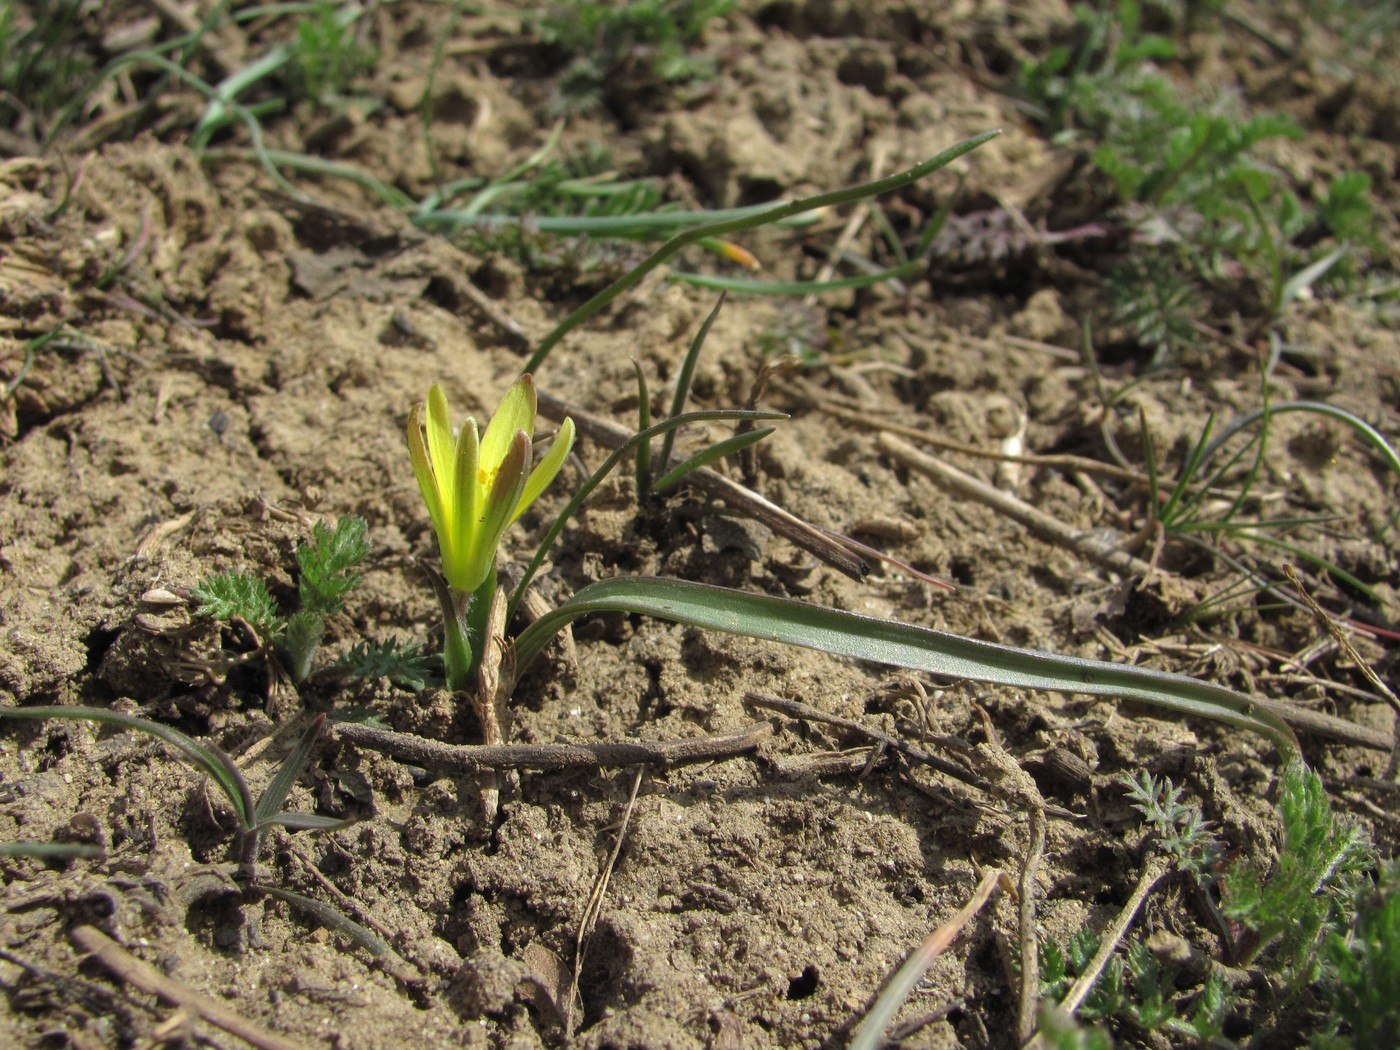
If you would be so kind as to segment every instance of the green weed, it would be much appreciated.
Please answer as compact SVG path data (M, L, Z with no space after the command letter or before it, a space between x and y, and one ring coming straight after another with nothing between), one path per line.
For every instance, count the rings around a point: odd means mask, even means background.
M633 90L650 82L664 84L706 78L714 73L713 59L694 52L708 24L734 10L734 0L566 0L550 10L537 25L541 40L573 56L562 76L555 108L560 113L581 111L602 103L609 85L626 82Z
M83 24L87 17L85 0L58 0L37 4L20 4L12 0L0 0L0 125L41 143L48 136L52 117L84 93L93 65L83 44Z
M413 692L421 692L430 685L441 681L441 662L426 652L420 643L391 641L381 642L359 641L325 670L327 674L356 678L384 678Z
M1400 1045L1400 864L1393 860L1380 868L1375 885L1363 885L1354 900L1355 918L1348 930L1332 930L1323 948L1323 960L1327 976L1326 993L1333 1010L1330 1028L1312 1041L1319 1050L1340 1050L1351 1047L1361 1050L1383 1050Z
M1193 880L1199 898L1228 934L1224 958L1191 975L1184 963L1137 941L1110 959L1078 1011L1085 1020L1113 1020L1146 1031L1167 1031L1209 1043L1222 1041L1228 1021L1249 1011L1256 1023L1278 1014L1302 988L1314 983L1318 999L1338 1005L1338 1013L1317 1045L1350 1046L1339 1033L1393 1031L1400 1011L1394 992L1400 979L1400 955L1384 939L1400 922L1393 873L1383 871L1379 886L1370 889L1366 875L1375 868L1375 853L1362 830L1332 814L1321 779L1296 759L1285 767L1279 787L1280 840L1267 869L1239 862L1227 865L1225 847L1196 804L1168 779L1145 773L1122 777L1127 797L1151 831L1151 849ZM1062 945L1041 945L1042 994L1050 1001L1062 1000L1076 976L1085 972L1099 948L1099 938L1085 929ZM1239 965L1262 972L1272 993L1261 1001L1244 998Z
M264 579L247 573L227 572L210 577L193 590L200 603L196 614L227 622L241 621L249 625L267 651L277 653L290 676L297 682L304 681L311 671L314 658L324 638L326 619L342 609L344 596L360 583L361 577L353 569L370 553L366 521L352 515L339 520L334 531L321 522L314 524L311 541L296 550L299 572L297 609L286 615L280 610Z
M1226 871L1219 905L1223 914L1242 929L1232 950L1234 963L1249 964L1268 951L1270 968L1294 986L1317 977L1323 939L1347 927L1361 876L1374 868L1375 859L1369 839L1361 827L1335 818L1319 777L1300 763L1292 763L1285 769L1278 803L1283 829L1273 867L1266 871L1239 864Z
M288 86L298 95L323 103L329 103L343 96L354 78L372 70L377 57L374 51L359 41L350 22L337 16L338 8L345 6L321 0L296 26L295 42L292 49Z
M1059 141L1078 145L1101 175L1132 247L1109 273L1111 314L1159 361L1176 357L1196 342L1195 330L1212 295L1252 289L1261 326L1269 324L1306 289L1325 280L1350 282L1356 274L1348 255L1380 248L1372 229L1369 181L1361 172L1344 172L1309 206L1289 189L1281 173L1260 159L1260 146L1276 139L1301 137L1302 131L1289 117L1246 113L1229 95L1207 100L1186 97L1155 63L1178 57L1174 41L1143 29L1143 9L1137 0L1119 0L1109 8L1076 7L1078 44L1057 47L1022 67L1021 88L1034 111Z
M216 745L197 741L172 727L108 709L80 707L35 707L0 708L0 718L91 721L149 734L171 746L183 761L209 777L221 790L238 818L239 830L235 849L241 878L251 881L263 836L271 827L280 826L296 830L332 830L346 826L352 821L282 810L289 792L307 764L326 717L318 714L311 722L260 796L255 799L248 784L235 762Z

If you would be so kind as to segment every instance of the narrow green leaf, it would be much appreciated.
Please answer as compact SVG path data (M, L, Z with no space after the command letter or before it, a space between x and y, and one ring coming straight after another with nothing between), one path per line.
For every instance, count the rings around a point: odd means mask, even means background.
M1364 420L1346 410L1324 402L1301 400L1272 405L1251 412L1234 420L1210 443L1201 456L1202 463L1215 454L1224 443L1241 430L1262 419L1289 412L1309 412L1335 419L1349 426L1380 454L1396 477L1400 479L1400 456L1380 432ZM1392 514L1386 527L1381 530L1382 535L1400 516L1400 507Z
M357 822L354 818L335 818L316 814L289 812L281 812L273 815L260 823L259 827L280 826L293 830L317 830L324 831L341 829Z
M300 738L258 800L254 812L254 828L273 822L272 818L281 810L292 787L304 769L325 722L325 713L319 713L312 721Z
M506 623L511 622L529 584L567 522L611 471L641 443L690 423L721 420L754 421L788 418L784 413L747 410L703 410L674 416L632 436L614 451L574 495L559 514L539 546L511 596L506 615Z
M692 340L676 377L674 394L668 415L672 418L679 417L684 412L690 393L695 368L708 335L728 296L722 293ZM672 429L663 436L657 469L664 473L669 469L676 431Z
M257 884L254 888L260 892L284 901L306 912L334 931L344 934L376 957L397 955L389 944L368 928L344 915L333 907L297 892L266 884Z
M212 778L221 788L235 810L242 826L250 831L253 826L254 804L248 787L241 773L230 757L216 746L197 742L174 728L112 710L84 707L37 706L0 708L0 717L35 719L83 720L112 725L149 734L172 746L186 762Z
M568 333L622 294L637 286L647 275L686 247L697 242L767 225L824 207L834 207L903 188L941 168L1000 134L1000 130L992 130L958 143L929 160L890 177L774 206L749 216L697 226L680 233L668 240L647 258L571 313L545 337L523 367L522 372L537 373L550 352Z
M47 842L15 842L11 843L0 843L0 857L28 857L45 860L61 860L101 858L105 852L101 846L87 843Z
M517 667L523 672L557 632L574 619L593 612L618 611L643 614L695 626L816 649L836 655L907 668L949 679L989 682L1011 687L1141 701L1184 715L1206 718L1264 734L1285 754L1295 754L1299 748L1291 728L1274 714L1258 709L1248 697L1224 687L1177 674L1010 647L907 624L799 602L674 579L646 577L618 577L590 585L527 628L516 640Z
M842 290L859 289L912 276L923 266L922 261L912 261L887 270L824 281L760 281L738 277L734 278L677 271L670 274L669 280L699 288L754 295L779 296L801 296Z
M651 488L652 454L650 442L640 442L636 447L635 468L635 477L638 499L648 496ZM644 431L651 426L650 399L644 372L639 363L634 360L633 364L637 382L639 403L638 412L638 432Z
M1281 290L1279 307L1290 305L1305 289L1310 288L1341 260L1348 252L1350 246L1342 245L1295 274L1285 282Z
M697 453L656 480L653 486L653 491L660 493L680 482L688 475L699 469L736 453L752 445L775 431L775 427L767 427L733 436L710 446Z

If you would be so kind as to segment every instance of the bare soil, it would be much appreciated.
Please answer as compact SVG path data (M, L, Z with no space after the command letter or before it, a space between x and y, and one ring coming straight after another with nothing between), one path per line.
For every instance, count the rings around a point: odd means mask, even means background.
M66 863L0 858L0 1042L17 1046L241 1045L85 960L69 933L91 923L164 973L304 1047L812 1047L841 1044L899 961L965 902L989 867L1018 874L1030 835L1024 806L983 796L836 728L783 717L755 755L644 774L569 1002L581 917L627 810L634 769L508 776L497 819L484 820L475 780L411 767L342 742L321 745L289 808L358 818L334 834L271 834L261 881L316 897L382 932L403 960L389 965L285 902L244 899L226 876L234 822L211 787L152 741L79 723L7 724L0 742L0 841L96 841L103 857ZM298 545L316 520L363 515L374 547L363 584L332 624L325 661L362 639L434 639L435 603L420 566L434 547L402 438L410 405L439 381L461 411L488 414L532 343L642 251L625 245L587 270L544 274L414 229L402 215L341 182L291 175L317 207L290 200L246 157L197 158L161 120L120 141L103 133L0 164L0 380L19 378L27 341L63 323L0 409L0 704L91 704L138 712L222 745L259 788L307 711L371 714L395 729L459 743L478 739L471 713L449 695L315 678L297 694L255 662L218 668L247 638L148 599L231 569L261 572L289 599ZM1105 329L1104 382L1134 389L1109 410L1080 354L1081 322L1106 316L1093 255L1041 247L993 263L947 260L911 282L802 303L731 297L711 334L694 393L708 407L746 404L776 336L805 327L819 338L807 367L771 382L763 402L792 414L758 450L754 486L784 508L957 585L951 594L881 561L861 584L694 493L639 508L627 479L610 482L560 541L542 591L553 598L618 572L675 575L817 602L1004 642L1191 673L1389 731L1392 717L1349 661L1324 647L1303 669L1288 662L1326 635L1306 613L1245 593L1231 614L1182 627L1177 616L1239 578L1236 569L1185 543L1168 543L1153 581L1123 580L982 505L954 497L876 450L882 420L993 451L1024 421L1024 449L1107 459L1100 421L1139 465L1144 421L1171 471L1213 411L1225 420L1259 405L1261 336L1242 318L1214 317L1197 359L1159 366ZM718 73L698 86L653 85L568 122L561 149L606 141L621 173L663 175L678 198L711 208L834 188L907 166L990 127L1004 134L892 202L914 229L953 196L1057 230L1077 221L1079 170L1029 122L1005 89L1017 61L1070 22L1064 5L837 3L751 3L706 34ZM889 668L618 615L579 624L573 660L554 650L516 688L514 742L673 740L734 731L769 717L744 705L748 692L791 698L958 758L989 772L975 745L996 744L1027 769L1056 816L1035 885L1039 936L1059 942L1116 914L1141 869L1143 833L1114 779L1144 768L1185 783L1242 859L1270 856L1277 757L1262 740L1105 702L911 681ZM503 172L543 143L560 63L506 14L464 18L436 83L431 157L416 111L445 6L404 2L378 8L368 26L381 61L354 91L381 104L367 117L306 108L267 122L269 145L347 161L416 196L441 179ZM1286 59L1232 22L1180 72L1298 117L1308 134L1277 157L1304 193L1350 167L1368 171L1392 249L1400 147L1385 83L1301 50ZM1305 541L1379 593L1374 620L1394 623L1400 574L1393 545L1370 538L1396 504L1396 478L1343 427L1300 414L1280 417L1258 483L1271 517L1332 516ZM636 422L635 360L663 391L713 296L652 280L566 340L536 376L541 388L625 425ZM1382 303L1320 297L1295 304L1275 328L1291 352L1270 379L1273 399L1328 399L1400 440L1400 346ZM1014 1045L1017 903L1001 893L936 962L903 1012L909 1047ZM1071 526L1130 543L1144 523L1142 487L1069 471L946 456ZM1304 749L1346 811L1393 851L1395 791L1358 784L1386 774L1386 754L1307 737ZM1187 884L1173 882L1150 900L1139 931L1170 930L1210 953L1222 943ZM811 276L846 215L811 231L750 238L769 276ZM505 559L526 559L575 480L569 475L509 536ZM1306 1020L1260 1007L1283 1046ZM1249 17L1291 41L1286 14L1251 4ZM1396 680L1383 644L1358 634L1361 655ZM1276 573L1286 553L1225 545ZM1317 582L1333 609L1356 598ZM585 441L578 452L591 469L606 453ZM1123 1028L1127 1045L1165 1041Z

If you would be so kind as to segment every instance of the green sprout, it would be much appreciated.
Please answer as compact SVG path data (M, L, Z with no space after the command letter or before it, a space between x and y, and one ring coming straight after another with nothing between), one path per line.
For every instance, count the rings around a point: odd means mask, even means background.
M324 639L326 619L343 608L343 596L359 584L362 577L352 569L368 556L367 523L360 517L348 516L339 520L334 531L319 521L313 526L311 542L298 548L297 556L300 572L298 609L289 616L283 616L264 579L247 573L225 572L208 578L193 590L200 603L195 613L225 622L243 621L249 626L264 649L277 654L294 682L302 682L309 676L315 657Z
M221 790L237 816L239 828L235 846L239 877L251 883L262 839L271 827L280 826L295 830L335 830L353 822L314 814L287 812L283 808L290 790L304 769L324 725L325 714L315 716L260 797L254 798L248 783L231 757L216 745L198 741L172 727L127 714L102 708L37 706L0 709L0 718L48 719L90 721L146 733L170 745L184 762L210 777Z
M1366 885L1356 898L1355 922L1349 931L1333 932L1323 948L1330 977L1325 990L1334 1008L1332 1031L1314 1040L1314 1046L1337 1050L1351 1046L1360 1050L1379 1050L1400 1045L1400 864L1393 861L1381 868L1376 885ZM1346 1025L1346 1036L1336 1030Z
M441 592L446 632L444 660L448 689L469 690L485 638L483 628L496 588L495 558L505 530L530 506L557 475L574 443L573 421L565 419L548 454L531 470L531 443L536 413L536 396L532 378L525 373L509 388L481 438L475 418L469 418L454 437L446 394L434 383L426 402L414 406L408 422L407 436L413 468L437 536L446 587Z

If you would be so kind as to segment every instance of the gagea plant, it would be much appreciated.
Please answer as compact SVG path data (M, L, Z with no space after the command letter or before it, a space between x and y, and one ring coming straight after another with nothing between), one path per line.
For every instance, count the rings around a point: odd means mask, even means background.
M556 477L574 442L573 421L565 419L547 455L531 470L536 398L532 377L525 373L508 389L482 437L475 418L469 418L454 435L446 393L435 383L424 402L413 407L406 434L414 471L438 540L444 585L438 588L444 621L444 664L447 687L453 691L471 690L484 644L489 644L487 621L496 592L496 554L505 531Z

